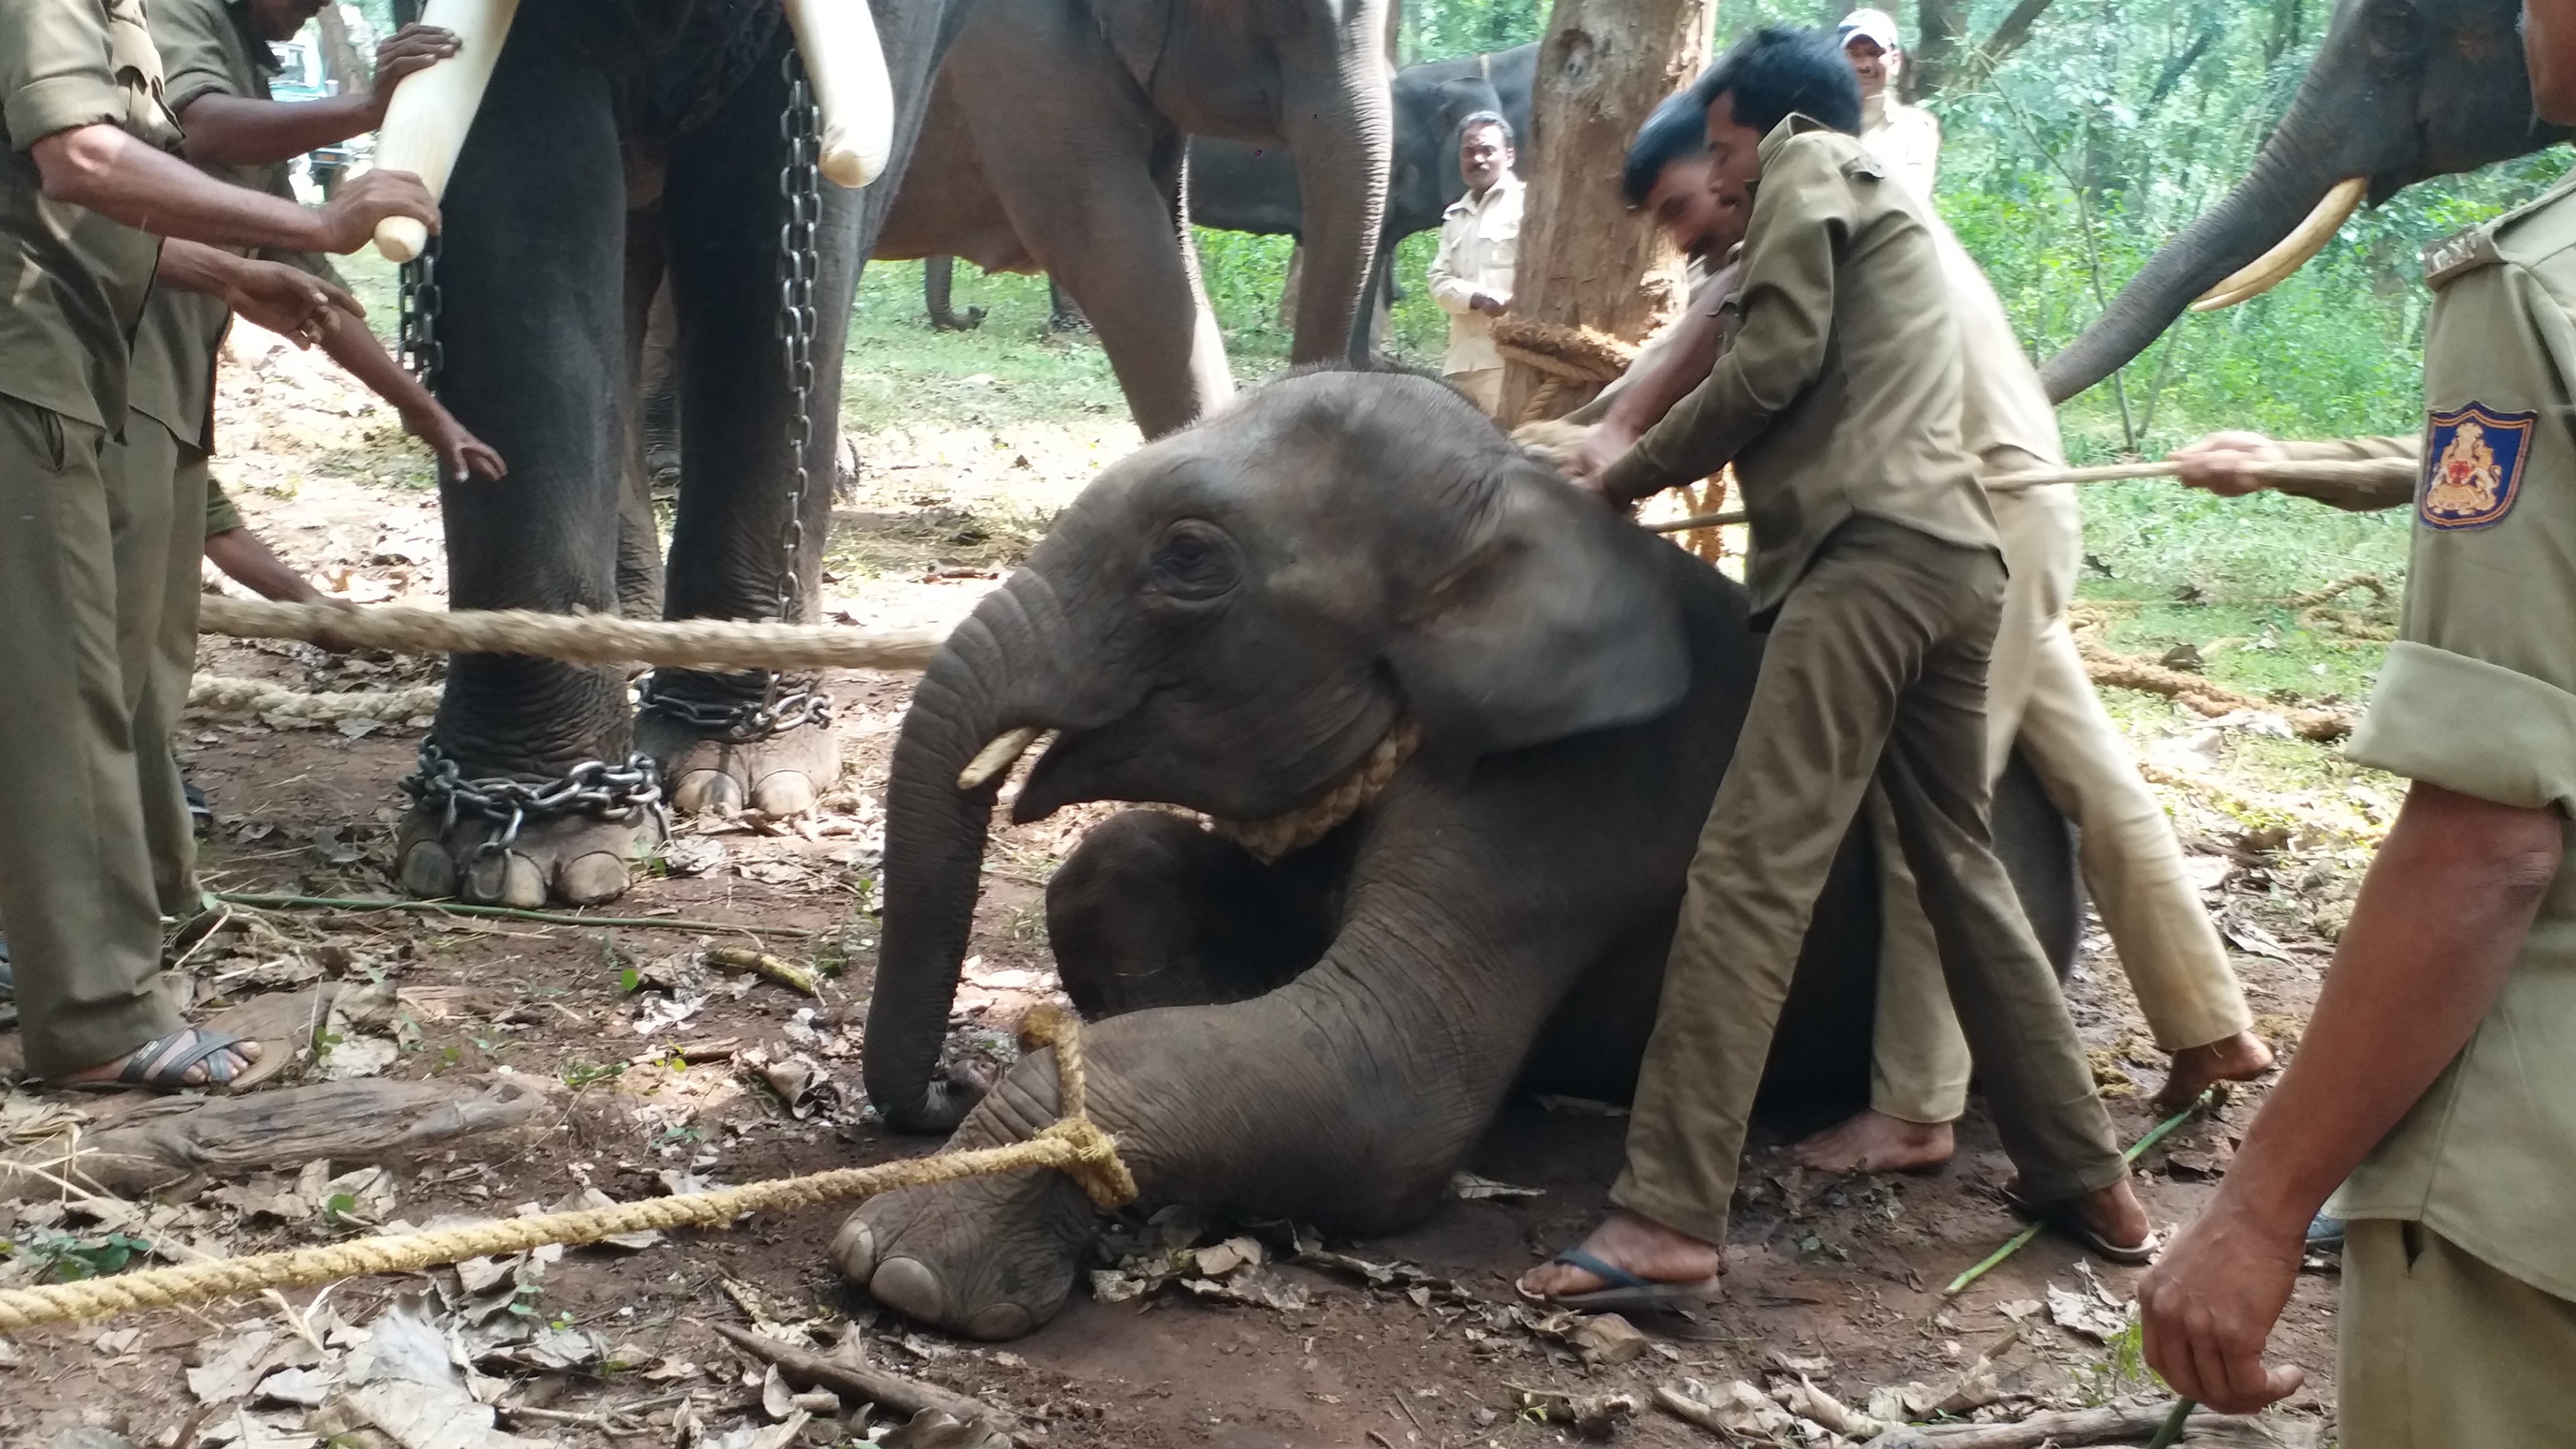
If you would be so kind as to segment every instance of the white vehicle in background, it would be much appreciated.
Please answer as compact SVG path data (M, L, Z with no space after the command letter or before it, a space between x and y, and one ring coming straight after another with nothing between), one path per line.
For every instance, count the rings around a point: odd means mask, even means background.
M339 93L340 83L327 77L316 28L310 23L295 38L271 47L280 64L270 80L273 99L290 102L311 100ZM299 156L291 165L298 196L309 202L327 199L343 179L365 168L375 139L369 134Z

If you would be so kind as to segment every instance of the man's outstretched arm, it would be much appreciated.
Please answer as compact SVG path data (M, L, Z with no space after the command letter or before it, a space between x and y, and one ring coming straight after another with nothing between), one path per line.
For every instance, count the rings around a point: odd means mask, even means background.
M146 232L221 246L267 246L299 251L353 252L366 243L378 222L389 216L407 216L437 230L438 209L416 176L374 170L354 179L330 201L316 209L218 180L108 124L89 124L45 135L31 146L48 199L80 205Z

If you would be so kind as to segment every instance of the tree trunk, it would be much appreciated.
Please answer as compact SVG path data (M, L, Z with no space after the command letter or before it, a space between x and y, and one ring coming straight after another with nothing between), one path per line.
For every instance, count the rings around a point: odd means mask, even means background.
M1619 187L1626 148L1653 108L1695 76L1709 58L1712 0L1555 0L1539 59L1531 126L1528 205L1520 237L1511 313L1521 318L1595 329L1629 342L1641 341L1682 297L1678 259L1657 229L1627 207ZM1507 370L1502 417L1517 422L1546 376L1515 363ZM1586 400L1560 395L1562 412Z
M1920 0L1918 11L1919 41L1908 53L1900 78L1902 98L1910 104L1941 92L1958 65L1961 47L1969 41L1967 0Z
M372 83L372 72L367 58L362 56L352 40L347 24L336 3L325 3L316 14L322 55L328 77L337 82L340 94L352 94L365 90Z

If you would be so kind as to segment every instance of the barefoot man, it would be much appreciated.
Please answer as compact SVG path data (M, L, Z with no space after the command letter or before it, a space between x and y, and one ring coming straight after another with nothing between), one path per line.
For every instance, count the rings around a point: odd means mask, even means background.
M1753 700L1690 873L1609 1218L1582 1243L1520 1280L1525 1294L1574 1307L1638 1306L1711 1291L1756 1088L1817 897L1836 851L1874 782L1884 793L1941 947L1941 961L2029 1209L2116 1253L2141 1253L2151 1239L2062 997L1989 843L1985 669L2003 604L2005 572L1973 460L1959 442L1958 331L1938 252L1912 201L1858 143L1858 84L1829 37L1769 28L1743 42L1693 87L1706 112L1711 184L1752 196L1734 326L1710 376L1590 485L1619 503L1734 465L1754 533L1753 617L1770 635Z

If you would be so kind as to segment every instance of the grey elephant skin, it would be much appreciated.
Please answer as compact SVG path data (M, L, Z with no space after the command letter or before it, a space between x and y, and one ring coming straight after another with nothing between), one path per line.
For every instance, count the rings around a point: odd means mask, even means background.
M1375 269L1382 278L1390 272L1395 245L1411 235L1439 227L1445 209L1465 192L1456 164L1460 124L1467 116L1490 109L1505 116L1518 136L1527 136L1538 47L1532 44L1483 55L1420 64L1398 71L1392 85L1393 142L1387 194ZM1305 230L1297 166L1290 150L1210 137L1192 137L1187 165L1190 220L1194 225L1249 234L1303 237ZM950 304L953 257L932 255L925 267L925 303L934 327L952 330L975 326L981 313L956 314Z
M1381 226L1392 125L1383 43L1386 0L1252 0L1236 5L1184 5L1175 0L981 0L937 74L920 155L871 254L885 260L957 255L992 270L1045 271L1079 304L1107 353L1137 423L1149 438L1187 424L1232 396L1231 377L1182 224L1184 163L1191 135L1226 136L1293 151L1308 207L1314 257L1295 323L1295 360L1339 358L1348 352Z
M778 0L550 0L521 7L444 196L435 315L442 401L512 463L508 482L441 484L454 607L617 610L621 484L640 461L636 373L648 301L667 276L675 304L684 480L663 581L629 579L630 592L648 596L659 582L669 616L755 618L771 613L787 557L788 485L799 459L819 481L803 498L804 545L793 556L800 617L810 618L829 513L843 338L855 275L918 136L933 68L971 8L967 0L882 0L872 7L892 80L897 116L889 172L866 191L822 187L816 295L816 371L804 415L797 414L778 340L787 32ZM469 777L554 778L584 760L624 761L639 745L622 670L522 657L455 656L432 736ZM547 895L584 903L620 894L646 831L578 815L524 827L505 857L477 850L500 826L415 810L404 825L401 876L416 891L535 904ZM787 734L764 765L757 746L725 761L735 801L809 793L838 769L827 730ZM719 703L758 692L759 678L667 671L661 680L676 697ZM639 742L667 766L707 752L707 739L667 727Z
M954 1129L954 1148L1025 1138L1056 1115L1057 1086L1049 1053L1022 1060L990 1091L936 1075L999 783L961 789L960 775L993 738L1024 727L1056 732L1010 805L1022 822L1084 800L1159 802L1230 822L1331 821L1318 799L1357 809L1344 824L1271 862L1172 810L1129 810L1095 828L1055 875L1046 894L1050 937L1067 992L1085 1017L1090 1105L1153 1201L1183 1200L1356 1233L1387 1231L1429 1212L1513 1084L1616 1101L1632 1089L1691 855L1753 688L1761 654L1741 586L1577 491L1438 382L1392 374L1306 373L1256 389L1227 411L1107 468L929 666L900 732L890 773L883 944L866 1025L865 1085L886 1122L906 1132ZM851 1218L834 1248L841 1269L897 1310L972 1336L1026 1333L1064 1302L1095 1219L1080 1191L1056 1174L1022 1174L876 1199ZM1873 865L1856 836L1820 906L1770 1071L1773 1096L1849 1093L1864 1086L1877 935ZM2068 833L2020 772L1998 817L1998 840L2052 956L2065 962L2078 918ZM1394 743L1420 743L1372 794Z
M2341 5L2286 115L2260 150L2246 178L2218 204L2160 250L2118 295L2098 321L2041 369L2051 400L2061 402L2095 385L2143 351L2198 295L2283 240L2341 180L2367 177L2367 201L2375 205L2409 184L2537 151L2569 137L2569 130L2540 120L2533 108L2519 31L2518 0L2357 0Z

